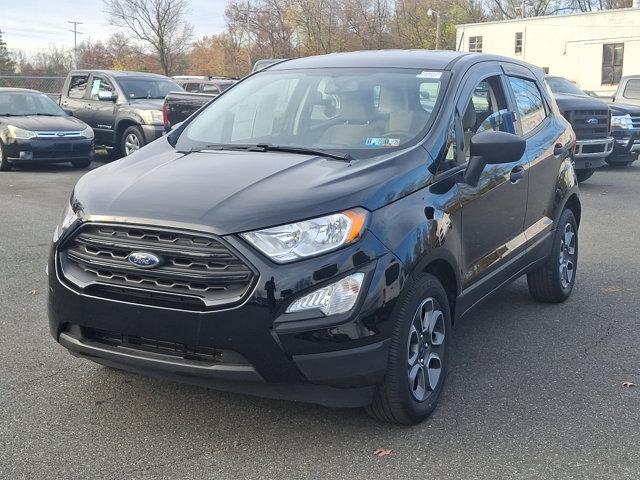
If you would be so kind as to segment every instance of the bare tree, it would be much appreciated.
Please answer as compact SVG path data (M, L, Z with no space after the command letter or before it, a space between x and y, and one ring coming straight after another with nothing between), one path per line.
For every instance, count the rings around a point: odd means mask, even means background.
M190 48L191 39L193 35L193 27L184 19L189 9L189 0L103 0L108 18L110 24L123 29L134 39L140 43L144 51L149 52L157 56L162 69L165 75L171 75Z

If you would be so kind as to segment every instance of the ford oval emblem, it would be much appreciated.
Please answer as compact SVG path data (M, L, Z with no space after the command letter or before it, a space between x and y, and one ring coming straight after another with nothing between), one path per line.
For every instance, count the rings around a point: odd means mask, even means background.
M146 252L132 252L127 258L128 262L138 267L145 268L153 268L158 266L161 262L160 258L152 253Z
M590 118L586 120L586 123L590 125L597 125L599 122L597 118Z

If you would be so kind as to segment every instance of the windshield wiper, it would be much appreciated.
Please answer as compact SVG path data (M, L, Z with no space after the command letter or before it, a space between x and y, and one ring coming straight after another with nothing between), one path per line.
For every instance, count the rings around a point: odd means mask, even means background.
M272 151L277 151L282 152L315 155L340 160L349 161L353 159L348 153L334 153L323 150L292 146L285 146L266 144L245 145L245 144L212 144L194 148L183 153L188 153L199 152L207 150L226 150L263 152Z

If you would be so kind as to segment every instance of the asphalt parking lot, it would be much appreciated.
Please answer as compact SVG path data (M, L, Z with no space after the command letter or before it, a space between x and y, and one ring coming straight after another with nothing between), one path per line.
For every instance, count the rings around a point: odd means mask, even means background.
M427 422L408 429L377 423L358 410L338 410L217 392L123 373L72 357L49 336L46 315L45 261L55 224L74 183L84 172L64 165L0 172L0 454L0 477L10 479L148 479L152 478L371 479L379 478L466 479L636 479L640 477L640 387L624 388L623 382L640 383L640 241L640 166L604 169L582 186L583 215L577 285L570 300L562 305L538 305L529 296L523 279L483 304L456 326L456 353L440 406ZM393 450L389 456L377 457L372 454L379 447Z

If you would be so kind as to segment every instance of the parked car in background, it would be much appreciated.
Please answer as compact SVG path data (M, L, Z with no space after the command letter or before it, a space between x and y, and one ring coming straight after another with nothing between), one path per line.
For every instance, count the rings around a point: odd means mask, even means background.
M172 91L183 91L182 87L166 76L147 73L101 70L77 70L69 73L65 82L60 100L60 105L91 126L95 133L95 144L108 148L115 156L125 156L130 154L161 136L164 132L162 108L165 96Z
M576 135L576 144L574 158L576 174L579 182L585 181L593 175L596 169L606 164L606 159L612 152L614 148L614 139L611 134L611 116L608 105L603 101L588 95L568 79L558 76L546 75L545 80L554 96L562 115L569 121Z
M183 87L186 92L191 93L201 93L214 95L218 95L227 88L234 84L237 80L220 77L194 76L174 76L173 78L176 83Z
M179 92L171 92L165 97L162 108L162 113L163 127L166 132L170 131L175 125L183 121L195 112L217 97L220 94Z
M631 75L622 78L613 97L613 103L609 103L613 114L612 121L612 132L616 140L616 146L612 155L608 158L608 163L615 165L628 165L637 160L640 153L640 75Z
M46 95L35 90L11 88L0 88L0 171L10 170L14 165L25 162L71 163L77 168L85 168L89 166L94 156L94 132L86 123L70 115Z
M581 208L572 160L574 134L546 88L541 69L509 58L447 51L395 50L344 53L298 59L274 65L247 77L158 141L126 158L83 176L76 186L55 236L48 265L50 334L73 354L114 367L220 389L335 406L365 406L373 417L391 422L410 425L426 418L436 408L450 363L454 321L501 287L526 274L531 296L542 302L562 302L571 295L576 276Z

